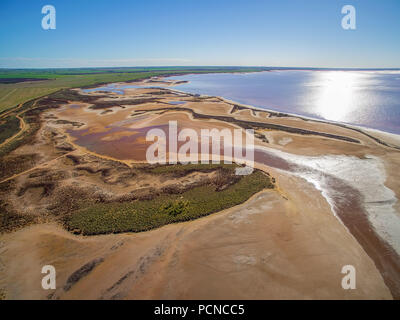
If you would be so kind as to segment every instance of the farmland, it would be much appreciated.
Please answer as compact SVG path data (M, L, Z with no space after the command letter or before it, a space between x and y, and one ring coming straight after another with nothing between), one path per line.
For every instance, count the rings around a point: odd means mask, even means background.
M220 72L244 72L265 70L265 68L217 67L164 67L160 68L95 68L73 69L0 69L0 113L5 111L27 101L55 92L61 89L96 85L96 84L125 81L133 81L155 76L173 74ZM22 82L15 82L20 80Z

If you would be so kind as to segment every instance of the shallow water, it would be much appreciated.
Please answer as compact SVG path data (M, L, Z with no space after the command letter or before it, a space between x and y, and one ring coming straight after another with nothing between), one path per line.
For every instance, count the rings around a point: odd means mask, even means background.
M125 94L124 89L138 88L143 88L143 86L131 85L119 85L112 83L103 86L89 89L84 89L81 91L88 93L97 92L101 91L119 94L121 95Z
M182 80L190 82L173 87L179 90L192 93L219 96L241 103L258 107L315 118L357 125L389 132L400 134L400 71L274 71L242 74L208 74L190 75L171 77L172 80Z
M335 213L346 205L354 205L358 202L362 204L362 209L368 214L368 219L382 238L385 239L400 255L400 217L393 207L397 200L394 192L385 186L386 177L384 165L378 157L368 156L364 159L351 156L332 156L334 155L316 157L295 155L276 150L259 147L256 152L256 161L294 174L307 180L323 193L331 205ZM358 195L359 199L357 200L345 191L351 190ZM347 210L344 214L351 215L353 210Z
M260 147L255 150L255 161L293 174L302 178L311 183L320 191L330 204L334 213L365 250L375 263L383 278L395 298L400 299L400 217L393 207L397 200L393 191L383 185L386 179L384 167L380 159L372 156L365 159L346 156L335 156L313 157L292 155L281 151Z
M182 105L186 103L186 101L170 101L167 103L174 105Z

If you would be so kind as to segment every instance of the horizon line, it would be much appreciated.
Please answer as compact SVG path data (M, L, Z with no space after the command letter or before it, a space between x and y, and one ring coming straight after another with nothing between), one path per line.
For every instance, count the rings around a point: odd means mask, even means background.
M204 65L182 66L178 65L174 66L166 65L159 65L157 66L101 66L95 67L91 66L71 67L0 67L0 70L52 70L59 69L57 70L68 69L127 69L131 68L135 69L158 68L184 68L188 69L195 68L243 68L266 69L275 69L308 70L361 70L369 71L378 70L399 70L400 72L400 67L327 67L293 66L288 67L280 66L268 66L236 65Z

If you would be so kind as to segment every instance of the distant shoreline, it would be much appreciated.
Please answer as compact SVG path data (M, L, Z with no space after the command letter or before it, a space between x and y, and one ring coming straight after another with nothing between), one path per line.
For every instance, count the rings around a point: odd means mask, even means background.
M375 68L367 68L345 67L303 67L293 67L271 66L209 66L203 65L205 66L137 66L115 67L111 66L107 67L35 67L30 68L4 67L0 67L0 71L28 71L33 70L37 71L42 70L56 70L60 71L65 70L107 70L111 69L124 71L126 69L136 69L140 70L147 69L169 69L173 68L192 69L196 68L201 69L210 69L249 68L269 69L274 70L320 70L327 71L331 70L344 71L348 70L353 71L377 71L381 70L384 71L389 70L400 71L400 67L386 68L377 67Z
M281 111L272 109L259 107L251 105L245 104L226 98L222 96L215 96L203 94L200 96L209 97L215 97L230 104L239 106L245 108L258 111L262 111L280 114L284 116L296 118L307 121L311 121L323 123L337 126L356 131L365 135L379 143L385 146L399 150L400 150L400 134L395 133L368 127L341 122L337 122L332 120L320 119L293 113L281 112ZM384 141L380 138L376 137L371 134L376 133L383 135L387 135L393 137L394 140L397 140L398 145L393 144L387 141ZM173 88L168 88L168 90L187 94L194 95L193 93L175 89ZM168 78L169 76L159 78L161 79Z
M359 132L373 139L380 144L400 150L400 134L375 128L349 123L317 118L318 117L307 116L299 114L279 111L279 110L255 106L243 103L220 96L215 96L216 97L228 103L236 105L241 107L259 111L263 111L280 114L286 116L317 122L334 125ZM320 69L306 68L300 69L293 68L289 69L279 69L264 71L258 71L257 73L261 72L282 71L399 71L400 74L400 69L329 69ZM383 140L372 135L375 133L388 136L397 142L396 143L384 141ZM182 93L194 95L192 92L168 88L171 90ZM175 75L168 75L160 77L160 79L168 78ZM214 95L201 94L201 96L214 96ZM252 74L256 72L248 72Z

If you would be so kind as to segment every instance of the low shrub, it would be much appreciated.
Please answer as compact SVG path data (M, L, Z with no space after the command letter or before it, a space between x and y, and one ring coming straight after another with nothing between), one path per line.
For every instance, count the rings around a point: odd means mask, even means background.
M174 201L171 201L161 207L161 211L167 213L168 215L177 216L187 211L189 203L187 200L182 200L178 199Z
M139 232L148 230L172 223L186 221L194 219L229 208L244 202L254 194L266 188L273 188L274 186L269 176L260 171L256 170L252 174L242 177L235 183L220 191L215 191L215 186L211 184L197 187L189 190L181 194L162 194L149 200L138 200L127 202L101 203L91 204L72 213L66 220L66 226L70 231L87 235L127 232Z

